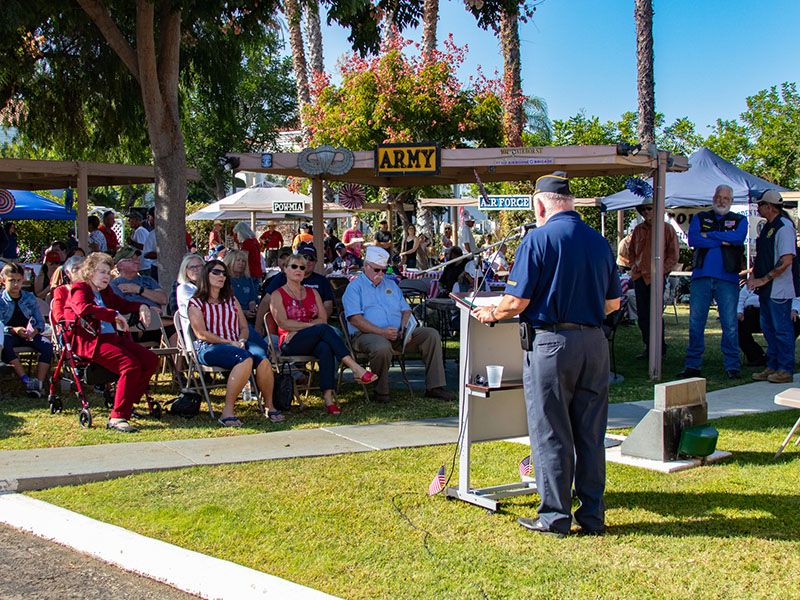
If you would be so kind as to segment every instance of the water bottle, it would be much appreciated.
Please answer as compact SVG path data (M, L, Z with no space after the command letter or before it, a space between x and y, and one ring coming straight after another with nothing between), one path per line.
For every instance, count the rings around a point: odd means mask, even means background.
M252 394L251 385L249 381L248 381L244 387L242 391L242 395L244 402L248 402L252 400Z

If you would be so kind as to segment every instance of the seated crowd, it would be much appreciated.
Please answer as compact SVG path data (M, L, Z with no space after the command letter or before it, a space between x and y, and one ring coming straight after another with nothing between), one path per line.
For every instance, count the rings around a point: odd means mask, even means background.
M120 244L114 231L114 213L90 218L90 252L56 241L47 250L32 282L27 280L25 266L7 261L0 271L0 320L5 328L1 359L15 371L29 396L41 398L54 353L45 318L69 339L76 355L117 375L114 400L107 427L120 432L136 431L130 423L134 405L142 399L158 366L158 356L137 342L162 341L157 321L152 332L132 330L131 323L138 322L144 331L150 325L152 312L175 317L175 325L199 364L225 371L225 403L218 422L229 428L243 425L236 415L236 400L252 380L263 400L267 417L274 423L286 418L273 404L274 381L270 345L278 355L315 358L321 394L327 414L338 415L341 411L336 401L337 375L346 366L360 385L376 383L378 402L389 401L389 367L395 355L419 351L426 366L426 396L450 400L454 397L446 389L441 340L436 330L418 325L407 337L412 312L396 280L400 273L387 277L394 245L385 221L370 243L348 229L341 242L328 227L325 242L326 270L350 274L344 294L335 295L330 279L316 270L318 257L310 225L303 226L290 247L283 246L283 237L272 224L258 239L246 222L232 228L237 249L226 247L223 223L214 223L206 258L192 251L183 257L175 284L164 288L158 280L152 216L131 215L129 238ZM399 246L399 260L408 268L428 265L428 241L409 226ZM331 325L337 296L347 332ZM27 374L19 354L36 355L35 376ZM347 341L368 364L366 369L349 350ZM167 338L176 332L174 327L165 326ZM307 377L299 368L294 378ZM163 341L173 347L174 338ZM361 221L353 217L354 228Z

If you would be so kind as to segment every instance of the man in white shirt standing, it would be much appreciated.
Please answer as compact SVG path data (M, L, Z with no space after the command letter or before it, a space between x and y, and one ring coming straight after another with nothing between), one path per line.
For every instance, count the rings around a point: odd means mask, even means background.
M134 210L129 215L129 224L131 233L127 241L127 244L143 253L146 242L150 232L144 227L141 214ZM150 267L153 261L142 256L140 260L140 271L148 275L150 274Z
M459 243L465 254L477 252L478 248L473 235L472 229L474 226L475 222L474 218L468 210L464 208L463 213L463 223L460 228L459 233Z

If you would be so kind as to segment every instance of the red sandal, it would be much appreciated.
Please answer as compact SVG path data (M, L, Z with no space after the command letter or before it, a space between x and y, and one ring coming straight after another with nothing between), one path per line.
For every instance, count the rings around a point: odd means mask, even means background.
M356 379L357 382L363 385L374 383L379 378L376 374L369 370L367 370L362 377Z
M332 415L337 416L341 414L341 410L337 404L333 403L334 404L326 405L326 410L328 414Z

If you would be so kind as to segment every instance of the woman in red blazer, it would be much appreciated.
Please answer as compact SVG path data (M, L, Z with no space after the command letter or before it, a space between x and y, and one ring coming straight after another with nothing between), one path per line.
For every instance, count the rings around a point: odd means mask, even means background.
M64 314L74 314L76 322L72 341L76 354L119 375L113 409L107 425L109 429L129 433L137 431L128 422L132 414L134 404L141 399L159 363L156 355L131 340L130 336L119 336L116 331L128 332L128 322L119 314L138 311L142 322L148 326L150 319L150 309L146 305L128 301L118 296L108 287L113 267L112 259L106 253L96 252L89 255L83 263L79 272L79 280L72 285Z

